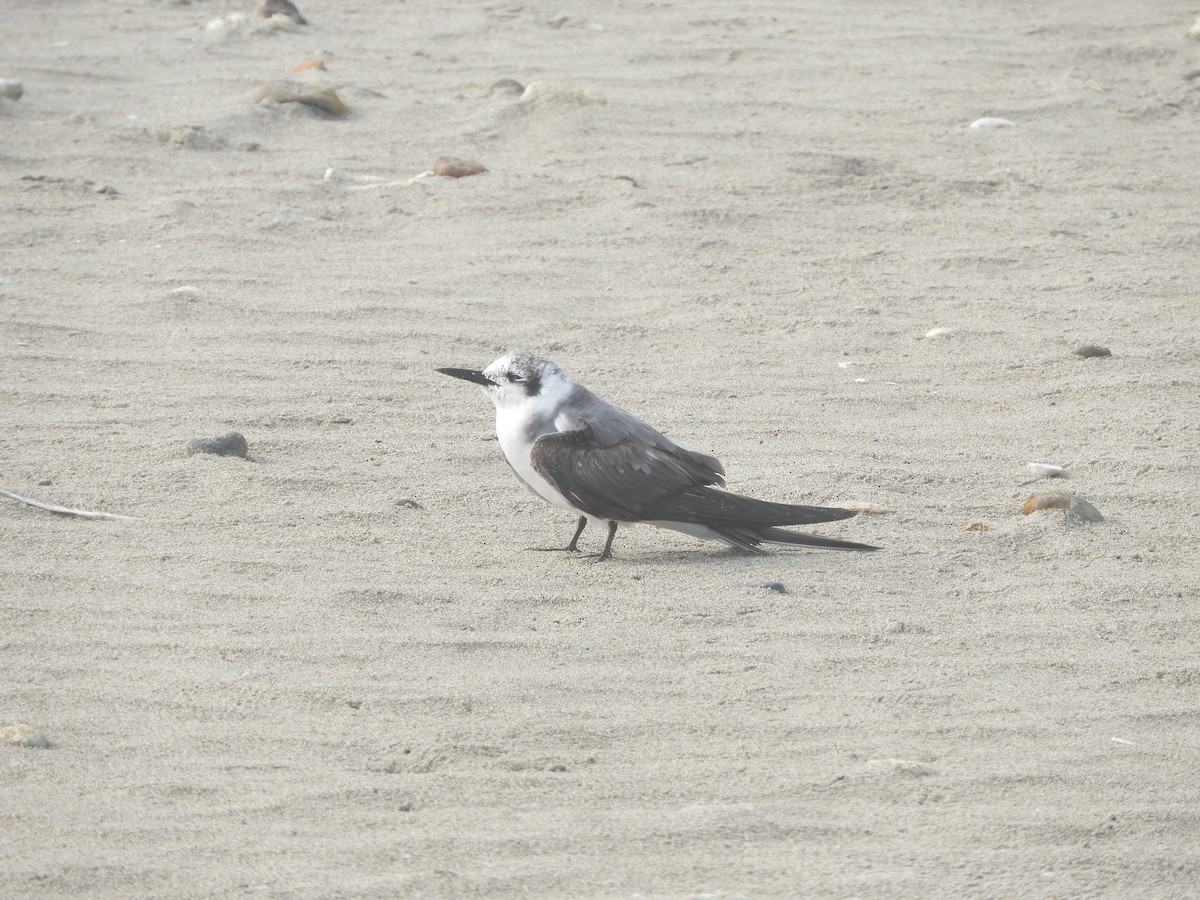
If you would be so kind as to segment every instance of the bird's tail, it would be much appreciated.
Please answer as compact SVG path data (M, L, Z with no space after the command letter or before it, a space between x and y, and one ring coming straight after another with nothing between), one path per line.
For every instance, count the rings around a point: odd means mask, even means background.
M761 542L780 544L807 546L838 550L871 551L879 550L879 547L865 544L798 532L793 532L777 527L760 527L755 530Z
M700 523L686 523L659 520L647 523L660 527L681 532L701 539L718 541L728 546L763 554L760 544L767 543L838 550L873 551L881 549L875 546L787 530L782 528L754 524Z

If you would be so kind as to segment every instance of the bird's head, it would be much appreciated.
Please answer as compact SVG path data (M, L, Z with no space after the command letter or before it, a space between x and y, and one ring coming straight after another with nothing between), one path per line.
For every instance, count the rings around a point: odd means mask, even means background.
M460 368L439 368L439 372L480 385L498 410L518 406L538 397L548 394L563 385L569 385L569 381L561 368L549 359L522 351L510 351L480 371Z

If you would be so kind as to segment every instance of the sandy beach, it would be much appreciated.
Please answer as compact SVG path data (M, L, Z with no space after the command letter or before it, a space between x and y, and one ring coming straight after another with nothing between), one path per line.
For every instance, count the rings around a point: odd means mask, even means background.
M1200 323L1197 152L1200 42L1187 36L1198 9L1178 2L758 2L300 3L307 26L256 17L253 0L54 0L7 11L0 77L21 82L0 105L0 488L37 501L133 518L67 518L0 496L0 752L0 894L9 897L1190 897L1200 879ZM436 367L482 367L512 347L545 354L598 394L725 465L730 489L766 499L871 510L811 531L883 547L875 554L776 550L758 557L645 526L621 530L611 562L527 550L568 541L574 519L523 491L500 456L487 398ZM1076 495L1101 513L1101 523L1021 506L1034 493ZM241 432L249 457L186 453L189 440ZM460 178L426 175L440 156L478 161L487 172ZM1028 463L1062 466L1065 478L1036 477Z

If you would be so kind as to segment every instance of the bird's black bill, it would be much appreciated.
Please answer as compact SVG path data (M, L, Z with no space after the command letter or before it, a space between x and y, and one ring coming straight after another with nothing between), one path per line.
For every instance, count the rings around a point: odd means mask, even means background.
M495 382L491 380L480 371L460 368L439 368L435 371L457 378L481 385L486 386L495 386Z

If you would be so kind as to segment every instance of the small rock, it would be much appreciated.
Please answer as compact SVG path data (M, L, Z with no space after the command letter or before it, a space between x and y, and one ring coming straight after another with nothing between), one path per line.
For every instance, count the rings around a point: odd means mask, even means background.
M395 506L398 508L405 508L421 510L425 508L420 503L410 498L402 498L395 501Z
M261 17L268 19L276 15L282 15L290 19L297 25L308 25L306 20L290 0L266 0L256 13Z
M519 96L524 92L525 86L513 79L508 78L498 80L491 85L488 92L488 96L496 94L512 95Z
M12 79L0 79L0 96L14 101L18 100L23 96L24 90L23 84L20 80Z
M362 700L348 700L347 705L352 709L357 710L361 708L362 704Z
M1063 509L1066 517L1071 523L1088 522L1103 522L1105 517L1090 502L1079 496L1067 493L1035 493L1026 500L1021 509L1022 515L1029 515L1037 511L1048 509Z
M32 748L46 749L52 746L48 738L44 733L40 732L25 724L16 724L0 728L0 744L4 744Z
M348 108L335 91L329 87L316 88L290 82L279 82L261 85L250 93L249 98L251 102L258 104L273 104L298 103L319 109L333 116L341 116L347 112Z
M974 522L959 528L960 531L967 532L980 532L990 530L991 527L982 522Z
M192 456L198 454L211 454L223 456L235 456L245 459L248 454L248 444L243 435L237 432L230 432L214 438L197 438L190 441L187 446L187 456Z
M488 171L483 165L477 162L451 157L440 157L434 163L433 172L434 176L444 176L454 178L461 178L481 174Z
M330 424L341 425L345 425L354 424L351 418L343 414L335 414L330 420Z
M782 582L776 581L748 581L741 582L741 586L753 590L763 590L772 592L783 595L790 594L787 588Z
M1070 351L1074 355L1083 358L1093 358L1110 357L1113 353L1107 348L1096 344L1086 343L1075 347Z

